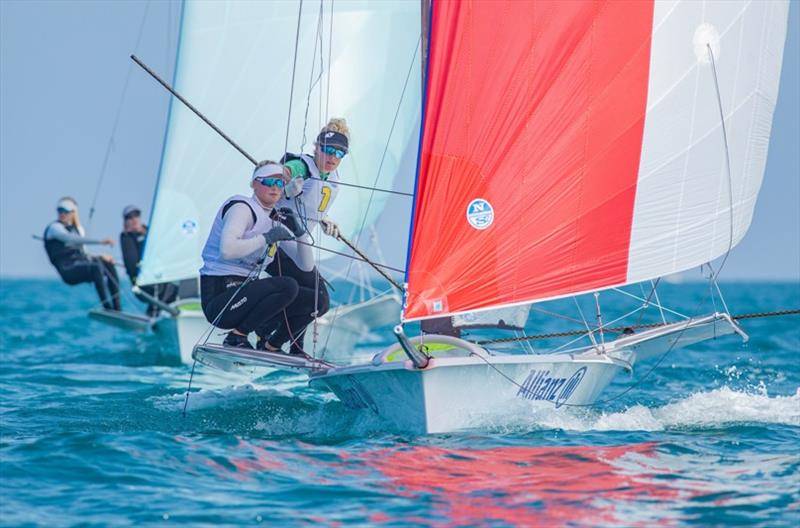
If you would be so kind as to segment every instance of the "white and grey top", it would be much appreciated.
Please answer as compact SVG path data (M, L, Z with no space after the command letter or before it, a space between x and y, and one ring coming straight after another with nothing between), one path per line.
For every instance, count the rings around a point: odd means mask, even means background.
M259 265L265 266L271 262L277 251L277 242L266 252L266 242L262 234L281 224L269 217L274 209L265 207L253 196L235 195L224 202L218 211L202 253L204 264L200 271L200 275L226 276L224 275L247 276ZM313 269L313 257L310 246L290 241L282 241L281 248L304 272ZM303 236L300 240L308 242Z
M282 198L277 207L290 207L310 221L317 222L326 217L339 191L339 178L338 170L328 173L326 179L322 179L320 172L315 163L313 156L306 154L300 154L299 156L309 173L304 175L303 192L299 197L303 211L299 211L295 199Z
M58 240L69 246L77 247L83 251L83 245L93 245L102 244L102 240L98 239L88 238L85 235L85 229L81 226L77 227L79 233L70 232L64 224L58 221L54 221L46 228L44 236L44 240Z

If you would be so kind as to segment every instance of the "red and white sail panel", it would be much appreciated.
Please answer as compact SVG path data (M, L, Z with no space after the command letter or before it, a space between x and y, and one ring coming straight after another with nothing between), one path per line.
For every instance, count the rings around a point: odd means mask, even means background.
M742 237L749 224L764 167L779 78L788 9L786 2L513 1L504 3L479 1L433 2L423 133L409 260L405 321L548 299L648 279L701 264L721 254ZM725 149L708 46L714 51L731 158L730 179L725 168Z

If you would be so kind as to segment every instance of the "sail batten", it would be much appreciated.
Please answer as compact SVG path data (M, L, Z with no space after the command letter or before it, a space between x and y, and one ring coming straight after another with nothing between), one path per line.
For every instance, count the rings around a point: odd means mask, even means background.
M510 2L499 9L491 1L433 2L426 108L408 270L408 291L403 318L407 321L541 301L643 281L694 267L721 255L741 239L749 225L764 168L782 58L788 11L787 2L642 2L636 1ZM726 174L725 151L709 49L714 52L731 155L731 175Z

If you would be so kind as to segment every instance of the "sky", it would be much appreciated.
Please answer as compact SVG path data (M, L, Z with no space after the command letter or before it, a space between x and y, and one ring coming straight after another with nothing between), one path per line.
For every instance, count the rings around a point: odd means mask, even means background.
M147 218L153 198L167 112L168 94L128 59L133 52L167 80L171 78L179 21L180 2L156 1L74 1L0 0L0 276L58 277L46 258L41 242L35 239L54 218L54 206L60 196L73 195L81 206L81 219L92 237L116 239L122 225L121 210L130 203L139 206ZM800 284L800 1L792 1L781 82L764 182L748 235L729 255L722 276L723 280L790 280ZM105 172L103 166L110 139L112 145ZM96 195L95 213L90 221L89 210Z

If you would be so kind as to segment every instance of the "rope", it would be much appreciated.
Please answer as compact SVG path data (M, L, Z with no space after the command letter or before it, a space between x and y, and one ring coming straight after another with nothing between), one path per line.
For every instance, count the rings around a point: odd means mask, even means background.
M575 404L563 403L562 406L573 407L594 407L606 404L616 400L628 393L643 383L649 376L663 361L666 357L673 349L680 339L680 334L659 359L640 380L612 397L589 404ZM800 309L787 310L768 312L762 312L733 316L731 317L736 320L763 317L789 315L796 315L800 314ZM470 354L479 358L495 371L522 391L526 393L530 391L515 380L504 373L482 356L475 354ZM663 326L662 323L647 325L639 325L639 327L652 327ZM681 335L688 328L691 318L681 331ZM627 370L632 370L632 364L623 361L627 366ZM480 345L487 342L476 342Z
M366 186L338 181L337 180L336 184L346 187L352 187L367 190L409 197L413 197L413 193L392 190ZM311 176L307 179L312 179L322 181L321 179ZM378 171L378 177L380 173L380 167ZM383 158L382 157L381 166L383 162ZM386 154L384 151L384 156ZM387 145L388 148L388 142ZM377 181L377 175L376 178Z
M388 281L397 289L402 292L404 291L403 287L389 275L374 263L350 241L343 236L339 235L337 238L345 244L365 262L371 264L376 271ZM397 271L401 271L393 268L388 268ZM385 268L389 266L381 266Z
M322 33L323 11L323 5L322 0L320 0L320 4L315 45L313 55L311 62L311 71L303 124L302 139L300 149L300 153L304 150L307 139L307 134L308 116L310 108L310 99L314 88L322 78L324 65L323 62L323 44ZM314 74L318 48L320 53L320 68L319 73L315 79Z
M729 236L728 247L719 268L714 275L714 283L721 272L725 265L733 245L733 195L730 165L730 154L721 96L718 79L714 54L710 44L707 44L708 53L711 59L712 70L717 99L718 103L725 156L725 167L727 178L729 194Z
M486 345L546 339L561 337L566 337L587 334L586 330L573 330L568 331L517 337L502 338L489 340L475 341L474 343L481 346ZM800 315L800 309L785 310L768 312L760 312L736 315L731 316L732 319L737 320L792 315ZM623 333L626 331L648 328L655 328L665 326L671 323L652 323L648 324L639 324L621 327L607 327L603 330L614 333Z
M284 152L287 152L290 129L293 95L296 73L300 31L302 14L303 0L300 0L298 7L298 16L296 32L296 36L294 48L293 65L290 87L289 107L287 119L286 132L284 148ZM254 164L258 164L255 161Z
M91 228L95 207L106 171L111 152L114 145L114 139L118 126L122 111L123 105L129 84L133 67L129 65L122 93L120 99L111 133L108 142L95 191L89 211L88 220L88 227ZM138 50L141 40L145 23L147 18L147 14L151 3L147 1L139 28L136 44L134 49Z
M198 360L194 359L187 388L184 405L182 414L185 419L189 400L191 387L195 370L196 365Z

